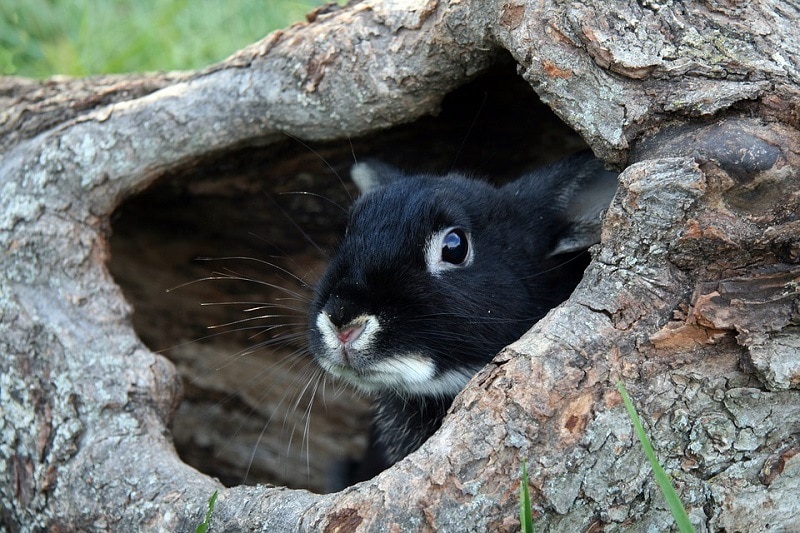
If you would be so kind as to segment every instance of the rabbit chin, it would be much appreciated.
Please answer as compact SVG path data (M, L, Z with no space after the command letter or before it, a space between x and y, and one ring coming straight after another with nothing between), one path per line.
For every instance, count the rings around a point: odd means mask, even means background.
M430 358L420 354L413 353L398 356L388 357L371 364L357 372L350 367L336 364L324 359L320 361L323 368L331 374L341 378L364 392L373 393L391 391L401 395L443 397L456 395L477 372L481 368L460 368L437 372L435 364Z

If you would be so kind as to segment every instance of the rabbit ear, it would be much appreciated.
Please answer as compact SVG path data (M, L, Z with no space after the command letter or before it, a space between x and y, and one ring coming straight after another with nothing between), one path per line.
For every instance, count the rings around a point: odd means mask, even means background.
M568 228L560 237L548 257L584 250L600 241L600 233L602 222L602 214L608 207L617 189L617 173L606 170L600 166L588 166L581 170L587 174L581 179L577 190L568 201L563 213L569 224Z
M381 187L404 177L406 174L392 166L376 160L372 159L354 164L351 169L351 178L358 188L362 195L371 190Z

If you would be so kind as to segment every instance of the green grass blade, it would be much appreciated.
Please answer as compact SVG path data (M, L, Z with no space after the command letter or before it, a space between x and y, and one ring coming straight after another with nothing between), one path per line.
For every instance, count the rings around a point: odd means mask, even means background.
M617 381L617 386L634 427L635 431L653 471L656 481L662 492L679 529L683 533L694 533L695 529L689 520L687 513L668 476L658 461L652 446L646 434L635 409L621 381Z
M520 484L520 515L521 533L534 533L528 484L528 477L526 463L523 459L522 466L522 472Z
M209 497L208 503L208 507L206 512L204 521L195 528L195 533L207 533L210 527L210 523L211 517L215 504L218 495L218 491L216 489L210 498Z
M264 37L273 30L288 27L291 23L302 20L308 11L323 4L325 0L240 0L230 2L207 0L12 0L0 2L0 74L45 77L57 74L78 76L115 72L180 70L200 68L221 60L235 51Z

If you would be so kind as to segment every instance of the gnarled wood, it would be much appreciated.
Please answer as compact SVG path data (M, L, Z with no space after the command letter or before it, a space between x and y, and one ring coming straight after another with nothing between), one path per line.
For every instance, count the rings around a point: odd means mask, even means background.
M75 80L3 80L0 180L0 295L2 522L10 529L191 529L202 519L208 497L221 483L181 462L168 430L178 407L181 385L174 365L146 347L132 329L131 309L107 269L110 216L123 201L161 180L190 186L215 182L195 169L251 154L244 175L267 157L298 163L297 153L284 159L286 135L319 143L343 170L348 138L380 137L384 151L403 148L451 92L513 57L522 76L548 106L608 161L625 166L618 194L605 219L603 240L577 292L480 373L457 399L443 427L421 450L373 480L331 496L267 486L222 488L212 530L515 530L520 464L526 458L538 529L662 528L670 519L614 387L621 379L630 392L698 530L788 528L799 519L798 490L800 278L798 88L798 7L789 1L717 6L685 3L362 1L275 34L202 73ZM283 179L275 176L263 186L277 192ZM216 182L222 192L248 181Z

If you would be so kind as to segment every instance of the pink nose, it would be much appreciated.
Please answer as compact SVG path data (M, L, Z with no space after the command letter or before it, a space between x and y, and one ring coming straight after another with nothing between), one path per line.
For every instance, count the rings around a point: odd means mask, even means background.
M357 326L348 326L341 330L337 330L336 334L338 338L342 344L348 344L354 342L361 334L364 330L366 324L362 324Z

